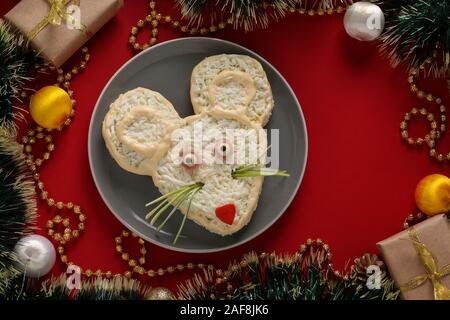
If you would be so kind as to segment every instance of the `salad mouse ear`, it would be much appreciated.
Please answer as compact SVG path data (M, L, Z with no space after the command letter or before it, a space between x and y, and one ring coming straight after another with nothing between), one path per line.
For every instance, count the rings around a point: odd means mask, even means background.
M236 70L224 70L215 76L211 81L208 88L208 97L210 105L214 108L220 108L224 110L233 110L244 115L249 104L254 98L256 94L256 87L254 79L248 74L244 72Z

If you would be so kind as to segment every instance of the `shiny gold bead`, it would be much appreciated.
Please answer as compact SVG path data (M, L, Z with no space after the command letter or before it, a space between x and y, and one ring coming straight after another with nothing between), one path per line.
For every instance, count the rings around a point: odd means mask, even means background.
M45 138L45 141L48 143L52 141L52 136L51 135L47 135Z
M400 129L404 130L407 129L407 125L406 121L402 121L400 124Z
M79 223L78 226L79 231L80 230L84 230L85 226L84 223Z
M80 222L84 222L86 220L86 216L84 214L80 214L79 216L79 220Z
M196 35L198 33L198 29L194 27L192 29L191 27L190 34L192 35Z
M146 248L141 248L140 251L141 254L144 255L148 252L147 251Z
M158 29L154 28L151 32L153 37L157 37L158 35Z
M53 237L56 241L60 241L62 238L60 233L54 233Z
M43 155L43 159L46 160L48 160L50 157L50 153L49 152L45 152Z
M79 231L78 230L74 230L72 231L72 235L74 238L78 238L79 236Z
M142 258L138 258L140 259L138 260L140 265L144 265L146 261L144 257L140 257Z
M144 28L145 22L145 21L141 19L142 20L140 20L137 22L137 26L142 28L143 26Z
M340 6L339 5L336 9L337 14L338 13L342 13L344 10L344 8Z
M441 115L441 120L442 122L446 122L446 115Z
M59 254L63 254L64 252L64 247L62 246L58 246L57 250Z
M408 144L411 145L415 144L415 142L413 138L408 138L407 141Z
M423 138L417 138L416 141L416 145L418 145L419 146L423 144L424 140Z
M150 40L150 45L152 45L156 44L157 40L155 37L152 37Z
M409 76L408 79L408 83L410 83L410 84L414 82L414 77L413 76Z
M53 229L49 229L47 232L48 235L50 236L54 236L55 232Z
M137 264L136 260L132 259L131 258L128 262L129 266L131 267L135 267Z
M184 269L184 265L180 264L177 264L176 268L180 271L183 271Z
M427 110L425 108L421 108L419 111L421 115L426 115L427 114Z
M149 2L149 6L151 9L155 9L156 5L156 2L155 1L151 1Z
M115 240L116 244L121 244L122 242L122 241L121 237L115 237Z
M61 262L66 263L67 263L68 260L66 255L61 255L60 260L61 258Z
M432 100L433 102L434 98L431 94L427 94L426 99L431 102Z
M40 190L44 189L44 183L41 181L39 181L37 185L39 189L42 189Z
M78 67L73 67L71 71L73 75L74 74L75 75L79 73L79 71Z
M432 121L430 124L430 125L432 129L436 129L437 128L437 124L436 121Z
M442 103L442 99L440 98L436 98L435 101L437 104L441 104Z
M164 21L168 23L170 23L172 20L171 16L168 15L164 17Z
M63 239L66 241L69 241L71 238L71 234L70 233L66 233L63 235Z
M162 15L163 14L159 13L157 15L156 13L156 18L158 21L162 19Z
M27 144L24 149L26 151L24 152L31 153L32 149L32 146L28 144Z
M68 227L70 224L70 220L67 218L63 219L62 222L63 226Z
M48 143L47 148L49 151L53 151L54 149L54 144L49 144Z
M137 50L140 49L140 45L137 43L136 42L133 46L133 48Z
M297 11L301 14L305 14L306 13L306 9L302 8L301 8Z
M154 277L155 275L155 274L154 270L148 270L147 275L150 277Z
M165 270L161 268L159 268L157 273L158 273L159 276L163 276L165 274Z
M23 144L27 144L28 142L28 137L27 136L23 136L22 138L22 142Z
M156 20L152 20L151 23L151 24L153 28L157 28L159 24L160 23Z
M35 161L35 163L37 166L41 166L43 162L43 160L39 158L38 157Z
M323 16L324 14L324 10L323 9L319 9L317 12L319 16Z
M226 27L226 23L225 22L221 22L218 24L218 28L220 29L224 29Z
M74 207L73 205L73 210L75 214L80 214L81 212L80 206L76 205ZM68 207L67 205L68 208L71 207L72 203L68 203Z
M209 31L213 33L217 31L217 26L213 25L211 25L209 29Z
M53 198L49 198L48 200L47 198L47 202L48 206L53 206L55 204L55 200Z
M150 15L147 15L145 18L146 21L150 23L153 19L154 18Z
M200 34L203 35L204 35L208 34L209 30L206 28L201 28L200 30Z
M437 156L436 155L436 150L434 149L430 149L429 154L431 157Z
M127 278L131 278L131 274L132 275L130 271L126 271L124 274L125 277Z
M433 121L434 119L434 115L432 113L428 113L430 114L427 114L427 120L429 121Z
M446 107L443 105L441 105L440 108L440 112L443 113L446 111Z
M63 202L59 201L56 203L56 207L61 210L62 208L63 210L64 206Z
M134 44L136 41L136 37L134 36L130 36L129 38L129 42L130 44Z
M47 191L43 191L42 193L41 191L41 199L45 200L45 198L46 200L48 196L48 192Z
M311 9L309 10L308 11L308 15L310 16L314 16L315 15L315 11Z
M91 277L92 275L92 271L89 269L88 268L85 272L85 274L87 277Z
M446 125L445 124L441 124L440 127L440 129L443 133L446 129Z
M54 222L52 220L48 220L46 224L47 228L53 228L54 226Z
M172 27L174 28L178 28L180 25L179 21L175 21L173 22L172 23Z
M435 146L435 140L429 140L428 142L428 146L431 148L434 148Z
M183 26L179 29L183 32L188 32L189 31L187 26L185 25Z
M418 89L416 85L414 84L410 86L410 90L413 92L416 92Z
M106 270L105 275L107 278L111 278L112 276L112 272L111 271L107 271Z
M443 154L439 154L436 158L439 162L441 162L445 159L444 158Z
M145 243L145 242L141 237L140 239L139 237L138 242L140 245L144 245Z
M448 153L446 157L449 162L450 160L450 153Z
M168 268L167 266L167 272L170 274L174 273L175 269L173 266L169 266Z
M68 202L66 205L68 209L72 209L74 205L73 204L72 202Z
M419 90L418 92L417 90L417 97L419 98L423 98L425 94L423 91Z
M116 245L116 250L118 253L122 253L123 249L124 248L120 245Z
M122 253L121 257L122 257L123 260L127 261L129 258L129 254L127 253Z

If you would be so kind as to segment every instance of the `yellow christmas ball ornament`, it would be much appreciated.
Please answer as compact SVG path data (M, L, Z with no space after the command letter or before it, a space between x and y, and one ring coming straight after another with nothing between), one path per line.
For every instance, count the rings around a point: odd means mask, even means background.
M416 188L415 194L415 198L417 206L422 212L429 216L432 216L440 213L444 213L450 210L450 180L447 176L439 174L433 174L425 177L419 182Z
M32 119L40 126L49 129L55 129L62 126L69 116L72 110L72 101L68 93L64 90L56 86L47 86L42 88L31 97L30 104L30 111Z

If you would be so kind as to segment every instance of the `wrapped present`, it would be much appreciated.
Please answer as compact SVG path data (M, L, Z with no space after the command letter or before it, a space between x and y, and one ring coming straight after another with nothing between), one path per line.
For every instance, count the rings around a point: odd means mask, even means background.
M34 48L45 58L56 66L59 67L70 57L94 34L119 11L123 4L123 0L79 0L75 1L67 0L22 0L3 17L20 31L29 37Z
M401 291L401 298L409 300L450 300L450 224L446 215L441 214L430 218L408 229L378 243L377 245L381 252L392 277L396 285Z

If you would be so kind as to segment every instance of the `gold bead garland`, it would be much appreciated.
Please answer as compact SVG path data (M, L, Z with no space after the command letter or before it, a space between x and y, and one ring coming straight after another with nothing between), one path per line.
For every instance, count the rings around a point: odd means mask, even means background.
M424 71L427 65L431 64L432 60L430 57L417 69L412 69L409 74L408 78L408 82L410 85L410 90L420 99L424 99L428 102L436 103L439 109L439 117L436 117L435 114L429 111L425 108L419 108L413 107L410 112L405 113L403 120L400 124L400 130L401 138L410 145L421 146L425 143L429 148L429 156L438 161L439 162L450 161L450 153L444 154L437 151L437 142L443 135L446 131L447 125L446 107L443 103L441 98L437 97L418 88L416 81L421 70ZM411 137L408 131L408 125L413 116L423 116L428 120L430 127L430 132L423 137L415 138Z
M164 15L156 10L156 1L152 0L149 3L149 14L144 18L137 21L136 25L131 27L130 34L128 41L131 47L136 51L144 50L156 44L159 33L159 27L162 25L168 25L174 30L179 30L183 33L195 36L199 35L204 36L224 29L228 26L233 24L233 20L230 18L222 18L219 22L215 23L211 22L210 26L191 26L188 24L183 24L181 20L175 20L169 15ZM331 15L335 13L339 14L345 12L350 5L345 7L341 6L337 6L336 8L320 8L316 9L312 8L306 8L306 2L304 7L298 7L292 6L287 9L291 13L299 13L300 15L317 16ZM148 42L141 44L137 41L137 36L140 30L146 26L151 25L151 36ZM266 2L263 3L264 8L274 7L273 5Z

